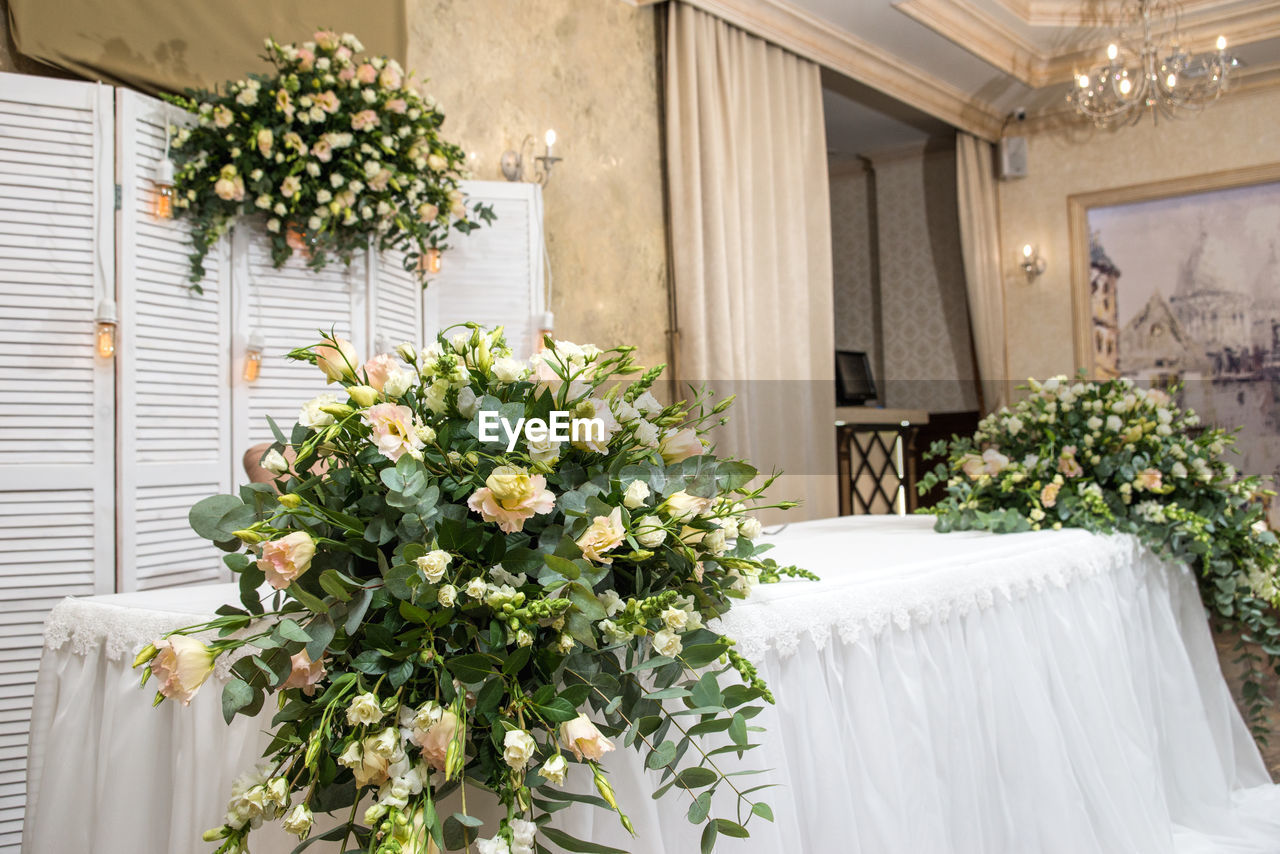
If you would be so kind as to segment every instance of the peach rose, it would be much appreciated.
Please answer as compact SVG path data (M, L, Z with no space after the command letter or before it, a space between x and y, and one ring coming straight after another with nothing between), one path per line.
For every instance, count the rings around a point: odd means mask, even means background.
M1159 490L1162 486L1162 474L1158 469L1148 468L1138 473L1135 484L1139 489L1148 490Z
M1046 508L1050 508L1056 505L1057 497L1061 487L1060 483L1051 482L1042 489L1040 495L1041 504Z
M158 691L167 698L179 700L187 706L199 688L213 672L214 655L207 645L197 639L181 635L173 635L168 638L155 641L153 645L158 651L150 663L150 670L159 682Z
M1058 471L1069 478L1077 477L1083 474L1083 469L1075 458L1076 447L1072 445L1067 445L1062 449L1058 464Z
M517 466L500 466L495 469L486 480L486 486L479 489L468 499L468 506L487 522L498 522L500 529L506 533L514 533L522 530L524 522L536 514L551 513L555 505L555 496L546 486L546 479L541 475L530 475L527 470Z
M385 106L388 111L399 114L404 114L407 110L407 102L401 98L388 100Z
M423 756L429 765L438 770L445 770L448 747L457 732L461 722L458 716L451 710L445 709L437 720L424 730L414 730L414 741L421 748Z
M372 84L377 78L378 74L377 70L370 63L363 63L356 71L356 79L363 84Z
M306 48L298 48L297 55L298 67L300 71L309 71L314 67L315 57L314 52Z
M972 480L975 480L984 473L984 461L980 455L969 453L960 458L960 466L963 473Z
M562 745L573 752L578 761L582 761L584 757L597 762L607 753L615 749L615 745L598 730L584 712L576 718L562 724L560 733Z
M704 447L695 430L689 428L685 428L663 437L659 444L658 449L665 463L672 464L703 453Z
M619 546L623 541L625 534L621 519L620 508L614 507L609 516L596 516L586 530L576 541L584 556L594 563L611 564L612 559L603 554Z
M340 104L337 94L331 90L327 90L315 96L315 103L328 114L334 114L339 108Z
M363 418L371 429L371 441L375 444L382 455L393 461L397 461L406 453L416 458L421 458L420 450L425 443L418 433L413 411L409 407L387 402L370 407L364 414Z
M376 127L379 123L379 119L375 111L366 109L359 112L352 116L351 125L353 130L359 131Z
M298 688L302 690L308 696L313 696L315 692L315 685L321 681L327 673L322 661L312 662L305 648L291 657L292 670L290 675L283 685L282 689Z
M346 379L353 379L356 366L359 360L354 347L351 342L344 339L337 339L336 347L332 344L326 343L315 346L313 350L317 356L317 365L325 375L328 383Z
M379 76L379 84L386 89L394 89L399 88L402 82L402 76L400 70L393 65L388 65Z
M374 356L367 361L363 368L368 384L380 392L384 389L387 380L398 367L395 357L389 354L383 353Z
M257 562L258 567L265 573L268 583L277 590L283 590L309 569L316 550L315 542L307 532L297 531L276 540L264 543L262 547L262 556Z

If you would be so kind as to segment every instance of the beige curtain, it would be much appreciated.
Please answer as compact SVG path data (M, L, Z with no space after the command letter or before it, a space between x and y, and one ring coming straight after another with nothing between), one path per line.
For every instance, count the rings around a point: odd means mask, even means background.
M962 131L957 136L957 196L962 251L971 326L985 408L988 412L1004 405L1009 399L1009 379L1007 375L1005 307L1000 259L998 205L992 145Z
M731 421L719 434L719 450L747 458L763 471L786 471L770 495L803 501L803 506L781 518L795 520L835 515L837 491L835 469L831 234L825 140L819 67L683 3L669 5L666 75L666 110L674 283L677 312L679 379L685 383L708 383L721 392L738 394Z

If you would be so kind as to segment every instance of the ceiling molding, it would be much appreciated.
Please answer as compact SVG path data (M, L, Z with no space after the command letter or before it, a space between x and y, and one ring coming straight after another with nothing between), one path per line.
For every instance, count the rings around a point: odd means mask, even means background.
M1077 73L1097 66L1102 60L1100 45L1049 55L1005 22L968 0L897 0L895 8L997 68L1035 89L1071 81ZM1224 35L1232 45L1247 44L1280 37L1280 0L1210 20L1185 21L1181 29L1184 48L1196 53L1213 49L1218 35ZM1033 0L997 0L1020 17L1027 3L1040 4ZM1080 16L1081 3L1070 4ZM1216 1L1204 0L1202 6Z
M1120 3L1090 3L1079 0L993 0L1029 25L1041 27L1113 27L1119 24ZM1223 7L1237 4L1235 0L1181 0L1179 5L1187 20L1212 15Z
M792 52L871 87L954 126L988 140L998 139L1004 117L991 105L966 93L944 80L923 71L879 47L781 0L683 0L687 3Z

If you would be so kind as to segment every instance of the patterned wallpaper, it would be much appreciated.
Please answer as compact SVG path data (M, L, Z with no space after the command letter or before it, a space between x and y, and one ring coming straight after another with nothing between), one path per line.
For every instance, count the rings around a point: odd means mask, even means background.
M904 156L901 152L873 161L873 175L843 174L833 167L832 198L835 263L836 342L857 349L872 348L884 406L944 412L978 409L957 217L954 151L949 148ZM874 230L877 252L871 253L868 242Z

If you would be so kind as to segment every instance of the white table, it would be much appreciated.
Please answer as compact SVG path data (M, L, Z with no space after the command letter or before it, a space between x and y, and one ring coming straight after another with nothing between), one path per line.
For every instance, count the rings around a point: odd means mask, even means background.
M768 795L777 823L752 822L752 840L722 840L719 851L1011 854L1113 852L1280 852L1280 787L1273 786L1225 687L1193 581L1187 570L1159 562L1126 537L1097 537L1078 531L1010 535L932 534L927 518L859 517L791 525L773 538L778 559L807 566L825 579L765 587L724 621L780 699L759 718L770 734L748 760L773 771L751 780L781 783ZM264 740L251 722L221 723L216 684L208 685L187 710L168 703L153 711L129 666L134 651L159 631L195 621L235 595L230 585L65 601L51 615L35 701L24 853L155 854L204 851L199 830L218 824L231 778L254 760ZM565 822L579 835L642 854L696 852L698 831L683 818L688 804L673 795L654 803L638 757L621 749L610 755L612 780L642 836L628 841L612 817L589 809ZM286 840L263 838L256 854L290 851Z

